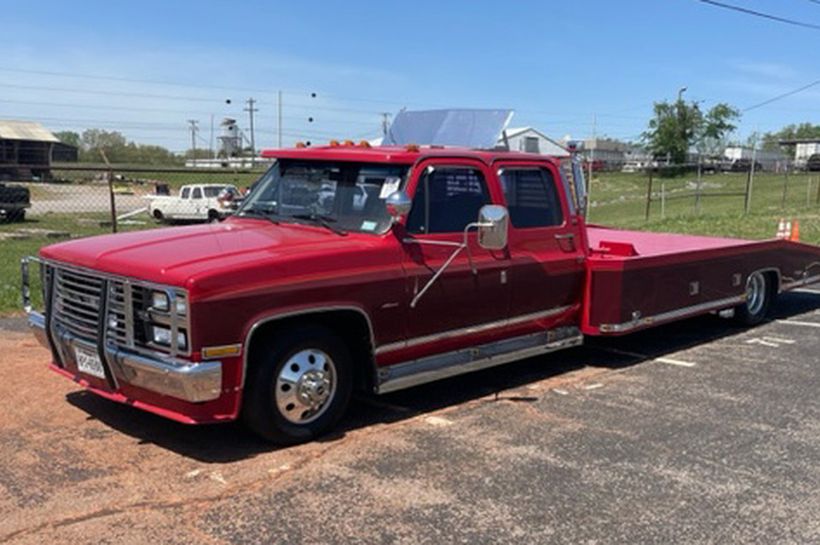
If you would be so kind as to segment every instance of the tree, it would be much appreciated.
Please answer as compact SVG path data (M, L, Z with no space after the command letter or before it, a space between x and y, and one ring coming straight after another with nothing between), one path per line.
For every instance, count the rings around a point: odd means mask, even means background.
M717 104L704 114L697 102L687 103L680 97L675 103L664 102L654 103L654 117L650 120L648 129L643 135L644 141L654 156L668 159L675 164L682 164L686 162L689 150L695 147L702 153L714 153L720 147L724 140L736 127L734 123L741 115L738 110L724 103Z
M60 141L62 143L79 148L80 148L82 143L80 135L78 133L71 131L61 131L54 134Z
M814 125L811 123L802 123L796 125L792 124L784 127L780 130L775 132L767 133L763 136L763 149L771 151L781 151L780 141L785 140L807 139L820 138L820 125ZM794 153L794 145L785 145L784 147L792 156Z

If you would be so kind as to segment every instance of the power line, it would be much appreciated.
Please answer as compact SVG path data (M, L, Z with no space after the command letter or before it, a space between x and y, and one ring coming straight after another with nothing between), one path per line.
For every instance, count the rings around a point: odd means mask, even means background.
M794 95L804 91L815 86L820 85L820 79L813 82L803 86L799 88L777 96L764 101L753 105L743 109L742 112L747 112L767 105L774 102Z
M697 0L700 2L712 5L718 7L772 20L779 22L816 30L820 30L820 25L785 18L761 12L738 6L712 0Z

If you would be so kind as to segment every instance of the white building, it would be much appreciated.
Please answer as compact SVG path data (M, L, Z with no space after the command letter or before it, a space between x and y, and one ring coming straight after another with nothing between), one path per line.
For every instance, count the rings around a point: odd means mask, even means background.
M816 154L820 154L820 139L816 140L810 140L798 142L796 143L795 152L795 162L797 166L804 166L810 157Z
M498 141L497 147L501 149L546 155L561 158L569 157L570 153L564 146L532 127L521 127L517 128L509 128L504 131Z
M723 157L728 161L732 162L740 160L747 160L751 161L752 156L763 170L779 172L785 165L787 158L781 153L776 151L754 150L750 147L740 146L730 146L724 149Z

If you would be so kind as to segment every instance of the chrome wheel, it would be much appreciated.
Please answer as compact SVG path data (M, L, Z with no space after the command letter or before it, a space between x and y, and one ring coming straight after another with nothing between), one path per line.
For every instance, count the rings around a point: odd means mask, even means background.
M316 349L304 349L290 356L280 370L275 383L275 402L280 414L288 421L295 424L307 424L319 418L327 409L336 391L337 383L337 375L334 363L327 353Z
M746 288L746 305L748 313L753 316L758 315L763 310L766 300L766 281L761 273L756 272L748 277Z

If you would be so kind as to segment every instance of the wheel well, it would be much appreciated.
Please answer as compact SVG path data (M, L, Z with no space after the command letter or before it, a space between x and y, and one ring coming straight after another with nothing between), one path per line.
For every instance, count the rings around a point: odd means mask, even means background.
M246 346L245 366L243 380L247 375L253 360L251 356L255 350L276 332L285 328L296 327L300 325L320 325L336 333L347 345L351 353L351 358L354 363L354 388L368 392L374 390L376 374L371 326L368 320L362 312L347 309L314 312L272 319L261 324L252 331Z

